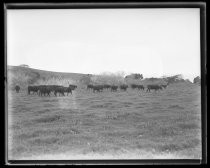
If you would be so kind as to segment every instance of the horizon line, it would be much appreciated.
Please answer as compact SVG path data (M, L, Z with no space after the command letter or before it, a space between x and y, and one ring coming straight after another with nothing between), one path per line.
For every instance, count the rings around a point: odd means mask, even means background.
M6 65L9 66L20 67L24 68L28 68L38 70L51 72L60 73L71 73L78 74L89 75L87 74L94 75L99 75L105 73L116 74L120 72L126 73L125 74L125 76L135 74L141 74L143 75L143 79L148 78L163 78L164 76L167 77L178 75L181 75L182 77L184 78L182 79L186 79L190 80L189 78L185 78L184 75L185 77L185 75L181 73L181 74L180 73L172 74L157 76L144 76L144 74L143 73L135 72L128 72L121 70L113 72L109 71L104 71L97 73L88 73L72 72L56 71L41 69L34 68L29 66L30 65L25 64L21 64L21 65ZM191 75L195 77L194 78L198 76L201 76L199 75ZM29 67L26 67L20 66L22 65L26 65Z

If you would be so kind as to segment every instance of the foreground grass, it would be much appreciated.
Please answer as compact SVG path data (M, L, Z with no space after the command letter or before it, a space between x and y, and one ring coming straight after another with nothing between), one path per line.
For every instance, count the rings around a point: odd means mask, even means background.
M9 152L9 158L14 159L54 159L77 159L75 158L83 159L103 158L110 159L131 158L135 159L166 158L174 159L177 158L201 158L201 131L200 108L200 87L193 85L186 86L179 84L172 85L164 91L153 93L137 92L131 89L126 92L120 92L112 93L108 91L100 93L94 93L81 89L74 92L72 96L60 97L39 97L35 95L28 96L23 92L19 94L10 93L8 104L9 136L9 142L8 146Z

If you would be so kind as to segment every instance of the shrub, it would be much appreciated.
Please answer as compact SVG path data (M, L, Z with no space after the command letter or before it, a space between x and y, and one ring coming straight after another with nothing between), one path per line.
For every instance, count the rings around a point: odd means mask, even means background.
M91 79L92 75L88 74L89 75L85 75L82 77L81 78L79 81L81 83L87 85L91 83Z
M135 73L128 75L124 78L129 78L136 79L140 80L143 79L143 74Z
M193 83L196 84L200 84L201 82L201 80L199 76L198 76L194 78Z
M70 78L54 77L48 77L50 78L40 79L33 84L36 85L60 85L68 87L70 84L75 84L76 82Z
M115 85L124 84L125 82L124 77L124 73L122 72L111 73L107 72L104 72L98 75L95 75L91 77L91 83L96 84L106 84Z
M29 65L24 64L22 64L18 66L22 67L29 68Z
M28 84L29 79L30 81L30 76L26 75L27 74L18 73L14 74L12 73L8 73L8 88L10 89L15 87L15 85L19 85L20 87L25 88Z
M179 75L169 76L171 77L165 77L164 80L170 84L173 83L180 82L184 82L184 80L181 74L177 74Z

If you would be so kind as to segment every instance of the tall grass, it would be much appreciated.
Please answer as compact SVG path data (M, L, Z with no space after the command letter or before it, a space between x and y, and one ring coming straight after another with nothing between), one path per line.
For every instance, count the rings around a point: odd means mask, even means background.
M12 89L16 86L14 85L18 85L22 88L20 89L25 89L29 86L27 85L60 85L68 87L70 84L74 84L78 83L76 81L71 79L72 78L64 78L60 76L55 77L41 78L38 79L34 81L36 82L30 82L34 80L33 79L32 77L26 74L22 73L9 73L8 76L8 89Z
M53 77L45 79L40 79L35 82L34 85L60 85L68 87L70 84L76 84L76 81L71 79L71 78L54 77Z
M22 88L25 88L28 84L31 79L30 76L29 76L25 74L19 73L12 74L14 73L8 73L8 79L7 77L8 81L8 89L12 89L16 86L14 85L18 85Z

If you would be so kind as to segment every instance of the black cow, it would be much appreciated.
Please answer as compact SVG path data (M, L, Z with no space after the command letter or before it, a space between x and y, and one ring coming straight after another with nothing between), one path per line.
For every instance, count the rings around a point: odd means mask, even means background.
M144 90L144 86L142 85L137 85L137 88L140 90Z
M97 91L98 92L102 92L104 87L102 86L104 85L97 85L93 86L92 90L93 88L93 92Z
M34 93L32 94L37 93L38 95L39 87L41 86L28 86L28 93L29 95L32 91Z
M87 90L93 89L93 85L92 84L88 84L90 85L87 85Z
M103 88L106 89L110 89L111 87L111 85L107 84L103 85Z
M20 86L16 85L15 88L16 93L19 93L20 89Z
M78 87L75 85L69 85L69 88L71 88L71 90L74 90Z
M54 92L54 95L57 96L57 91L56 93L57 88L62 88L64 86L56 85L46 85L48 86L44 86L46 87L48 91L53 92Z
M111 87L111 91L117 91L118 87L119 86L112 85Z
M164 85L161 85L162 88L166 89L168 86L168 84Z
M72 95L72 89L69 85L69 87L58 86L54 86L53 88L54 94L56 97L58 92L60 97L61 95L64 96L65 96L65 93L67 93L67 97L70 92Z
M39 90L38 94L40 95L38 96L43 96L41 95L47 96L45 95L50 96L51 90L52 92L52 87L50 86L44 85L40 85L42 86L38 86Z
M67 97L70 92L72 95L72 89L69 85L69 87L64 87L64 92L67 92Z
M128 85L122 84L124 85L120 85L120 89L126 91L128 87Z
M137 85L135 84L131 84L131 88L133 89L137 88Z
M162 87L159 85L147 85L147 93L149 91L150 93L150 90L156 90L154 91L161 90L162 90Z
M60 95L65 96L64 92L67 90L62 86L57 86L55 87L54 88L54 94L56 97L58 92L59 93L59 97Z

